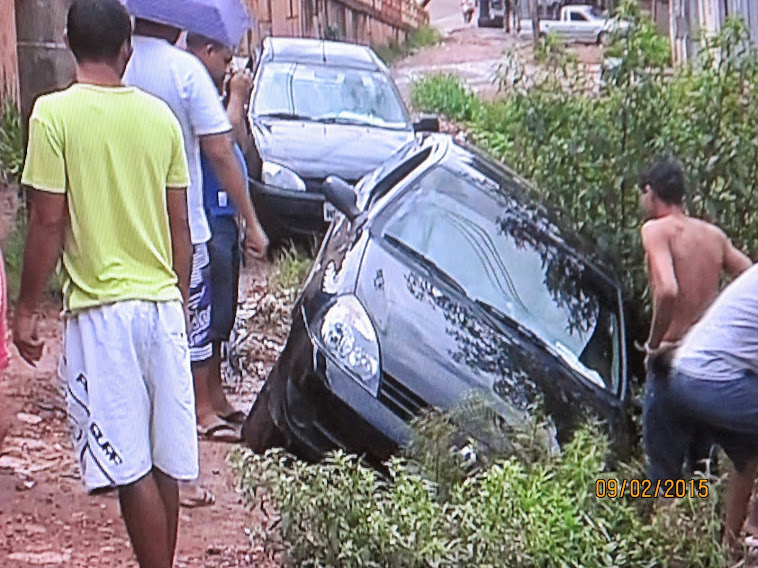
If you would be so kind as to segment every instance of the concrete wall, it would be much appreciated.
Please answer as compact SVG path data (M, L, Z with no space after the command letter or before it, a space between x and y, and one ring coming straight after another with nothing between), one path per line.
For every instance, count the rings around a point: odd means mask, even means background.
M25 119L29 116L34 101L40 95L64 88L71 84L75 77L75 66L73 57L62 41L65 27L65 17L72 0L16 0L16 12L21 112Z
M14 0L0 0L0 99L4 99L7 96L16 102L18 99L18 62L16 44L16 25L14 5Z
M373 45L385 44L391 40L398 41L405 39L407 33L428 21L428 14L419 7L416 0L247 0L249 6L258 23L257 28L252 35L254 44L267 35L282 36L323 37L346 39L354 42Z

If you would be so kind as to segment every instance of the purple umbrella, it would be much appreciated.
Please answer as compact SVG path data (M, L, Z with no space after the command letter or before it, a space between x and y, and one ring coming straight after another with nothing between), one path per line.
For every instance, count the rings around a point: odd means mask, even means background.
M237 46L246 32L253 26L253 19L245 7L237 0L124 0L125 5L130 14L136 17L169 25L195 33L220 42L228 46Z

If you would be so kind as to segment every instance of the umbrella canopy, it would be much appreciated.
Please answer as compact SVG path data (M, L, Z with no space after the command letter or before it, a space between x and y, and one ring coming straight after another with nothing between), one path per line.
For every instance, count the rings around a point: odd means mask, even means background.
M246 31L253 27L253 18L239 0L124 0L125 5L131 16L169 25L198 34L230 46L238 46Z

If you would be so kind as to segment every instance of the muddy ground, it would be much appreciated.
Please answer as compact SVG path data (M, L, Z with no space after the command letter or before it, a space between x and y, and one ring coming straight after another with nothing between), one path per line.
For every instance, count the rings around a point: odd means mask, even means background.
M35 369L28 366L13 349L11 364L3 379L1 404L12 416L12 425L0 454L0 566L7 568L34 566L92 568L136 565L120 515L117 498L113 495L91 497L85 493L73 453L66 420L64 399L60 390L56 372L61 345L61 332L56 303L49 301L43 310L42 334L46 342L45 354ZM245 506L225 459L233 445L215 442L200 441L201 483L215 494L216 502L213 506L181 510L176 566L183 568L207 567L276 566L265 558L261 548L251 543L246 528L261 523L262 519ZM256 361L242 377L229 382L231 400L240 410L248 411L281 345L276 337L268 338L263 326L258 336L249 338L248 343L254 347ZM245 309L254 314L259 303L266 303L265 282L248 271L243 278L242 289L249 300Z

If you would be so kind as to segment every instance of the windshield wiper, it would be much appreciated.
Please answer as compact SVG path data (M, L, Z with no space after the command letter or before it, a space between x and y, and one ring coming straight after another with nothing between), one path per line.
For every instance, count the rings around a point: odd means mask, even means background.
M504 312L499 308L494 305L479 298L474 300L477 305L489 315L500 322L505 324L515 329L528 338L547 348L554 354L554 351L543 339L532 330Z
M313 118L308 116L287 112L276 112L272 113L267 113L256 115L260 118L273 118L287 120L313 120Z
M332 116L324 116L322 117L316 117L312 119L313 121L326 124L337 124L361 126L367 126L392 130L400 130L405 126L398 123L388 123L380 119L379 120L368 118L363 119L359 118Z
M432 274L447 285L463 295L467 295L464 287L452 276L441 268L425 255L414 249L399 239L389 234L385 234L384 237L386 241L421 264Z

